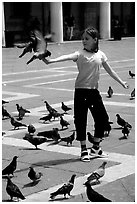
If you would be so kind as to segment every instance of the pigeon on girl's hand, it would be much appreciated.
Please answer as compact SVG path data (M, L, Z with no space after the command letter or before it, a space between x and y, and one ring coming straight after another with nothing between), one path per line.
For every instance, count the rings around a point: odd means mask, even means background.
M85 183L83 184L85 185L87 189L86 188L86 192L88 199L92 202L113 202L111 200L105 197L97 192L93 189L88 181Z
M70 124L68 121L64 120L62 116L60 116L60 124L62 127L63 130L63 127L67 127L67 129Z
M113 90L110 85L109 88L107 92L108 93L108 97L111 98L113 94Z
M105 166L107 163L105 160L100 167L99 165L99 168L94 171L93 170L93 174L92 172L91 174L87 179L87 180L90 184L93 180L95 180L99 183L100 183L99 179L105 175Z
M37 150L39 148L37 146L46 142L47 142L47 138L46 138L42 136L38 136L32 135L28 133L26 133L24 137L23 138L23 139L28 141L29 142L33 145L34 145Z
M34 182L40 179L41 177L42 176L44 175L40 172L36 173L36 172L33 167L29 167L28 177Z
M129 76L131 76L131 78L135 77L135 74L133 72L129 71Z
M67 183L62 186L56 191L50 194L50 198L53 199L58 195L63 194L65 198L67 193L70 197L70 192L71 192L74 186L74 181L76 176L74 173L71 178L68 183Z
M21 126L27 127L27 125L20 122L19 122L12 117L11 118L11 125L14 126L14 129L18 128L19 130L19 127L23 127Z
M64 103L63 101L61 107L63 111L67 112L68 111L73 109L69 107L64 104Z
M2 171L2 175L6 175L7 174L8 175L12 174L14 176L13 174L17 167L17 160L18 156L14 156L12 160L9 165L6 166Z
M132 128L131 124L130 124L127 122L122 118L121 117L119 114L116 114L117 120L117 124L123 127L126 126L130 128Z
M12 201L13 201L13 197L16 197L19 201L19 198L23 200L25 199L24 195L23 195L18 186L14 184L8 176L5 178L7 178L7 182L6 191L9 196L10 196L11 200Z
M73 141L74 141L75 137L75 132L73 132L73 134L67 137L61 138L61 141L67 142L67 145L69 145L69 142L71 146Z
M34 52L34 55L32 57L27 63L28 64L34 60L36 59L40 59L41 60L45 58L46 57L47 57L51 55L51 52L47 50L47 41L45 41L44 37L43 37L41 32L37 30L34 30L33 33L34 33L34 37L36 42L36 46L33 48Z

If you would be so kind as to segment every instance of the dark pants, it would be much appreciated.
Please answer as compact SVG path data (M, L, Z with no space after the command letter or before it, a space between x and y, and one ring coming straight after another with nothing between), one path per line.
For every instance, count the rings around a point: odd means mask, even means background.
M80 141L86 140L86 133L87 119L88 109L89 109L93 117L95 125L94 123L95 130L94 135L94 136L98 138L102 138L104 135L105 126L108 125L109 118L103 103L102 98L98 90L96 89L75 89L74 102L74 121L76 129L77 134L77 138L76 139Z

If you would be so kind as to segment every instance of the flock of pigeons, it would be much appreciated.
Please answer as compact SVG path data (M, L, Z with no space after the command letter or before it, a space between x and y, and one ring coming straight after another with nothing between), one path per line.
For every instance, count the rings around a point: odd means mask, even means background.
M5 107L5 103L6 104L10 102L2 100L2 119L10 118L11 125L14 127L14 130L18 129L23 126L28 128L28 131L23 138L35 146L36 150L38 148L37 146L49 140L53 140L57 144L63 141L67 143L67 145L72 145L72 143L75 139L75 130L71 135L67 137L61 138L59 132L59 128L54 128L51 130L39 132L36 135L36 128L32 124L28 125L21 122L23 119L26 113L30 113L30 111L17 104L16 105L18 113L18 118L16 119L9 113ZM17 46L21 48L25 47L21 55L19 56L20 58L26 54L26 53L34 51L34 55L32 57L26 64L32 63L31 62L36 59L44 59L52 54L47 49L47 42L42 35L38 30L35 30L31 33L30 42L22 46ZM92 183L94 180L97 184L100 183L100 178L105 175L105 165L108 163L105 161L89 176L84 184L83 184L86 188L86 192L88 199L92 202L113 202L107 198L95 191L92 187ZM17 185L12 182L10 175L14 176L14 172L16 171L17 165L17 156L14 156L10 164L5 167L2 171L2 176L7 179L7 183L6 190L7 193L10 197L12 201L15 196L18 200L20 199L24 200L25 196L22 193ZM61 107L64 112L60 113L55 109L46 101L44 101L46 108L49 114L39 119L46 123L47 121L51 122L51 120L56 118L60 118L60 124L63 131L64 127L69 128L67 127L71 124L63 118L64 114L68 114L68 111L73 110L62 102ZM71 196L70 192L71 192L75 184L75 180L76 174L73 174L68 182L63 185L54 192L50 193L50 200L54 200L57 195L64 195L65 198L67 195ZM128 138L132 126L126 121L118 114L116 113L117 123L122 129L123 138L126 139ZM44 175L40 172L36 172L32 165L29 169L28 176L30 180L35 183L40 180L41 176ZM87 132L88 139L90 143L93 143L93 135L89 132ZM113 90L110 86L107 93L109 98L111 98L113 94ZM108 127L106 135L103 137L109 136L111 129L110 125L114 122L109 122ZM135 99L135 88L131 94L131 99ZM135 77L135 74L129 71L129 75L133 78ZM6 134L2 131L2 135Z
M111 200L105 197L101 194L96 191L92 188L92 183L93 185L101 183L100 182L100 178L102 178L105 174L105 167L107 163L105 160L101 165L88 176L86 180L83 184L86 188L86 192L88 199L92 202L112 202ZM16 184L12 182L10 175L14 176L14 172L16 171L17 165L17 156L14 156L12 160L9 164L9 165L5 167L2 171L2 174L3 178L7 179L7 183L6 190L7 194L11 197L10 198L12 202L14 197L19 201L19 199L25 200L25 197L19 188ZM66 198L66 195L71 196L71 194L70 194L73 189L75 184L75 180L76 174L73 174L70 179L67 183L65 183L55 191L51 193L50 194L50 199L53 200L54 200L56 196L60 195L64 195L64 198ZM34 184L38 182L43 174L40 172L36 172L34 168L33 167L29 167L28 177Z

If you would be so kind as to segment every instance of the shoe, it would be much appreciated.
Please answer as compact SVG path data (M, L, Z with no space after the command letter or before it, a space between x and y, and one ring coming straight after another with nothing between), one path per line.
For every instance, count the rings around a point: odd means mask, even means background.
M89 162L90 160L89 154L87 150L83 150L82 152L81 150L81 156L80 160L84 162Z
M101 158L108 157L108 154L104 153L101 148L100 146L98 150L97 150L92 147L89 154L90 154L91 157L100 157Z

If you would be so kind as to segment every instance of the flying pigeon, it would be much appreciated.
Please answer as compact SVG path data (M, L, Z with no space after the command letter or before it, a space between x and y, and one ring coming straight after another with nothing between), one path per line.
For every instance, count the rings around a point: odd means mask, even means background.
M19 122L12 117L11 118L11 125L14 126L14 129L18 128L19 130L19 127L23 127L21 126L27 127L27 125L20 122Z
M109 86L107 93L108 93L108 97L111 98L113 94L113 90L111 86Z
M25 115L25 113L30 113L30 111L26 109L21 106L18 105L20 104L16 104L18 113L19 113L19 119L23 119L23 118Z
M68 145L70 144L72 147L72 142L74 141L75 137L75 132L73 132L73 134L67 137L61 138L61 141L67 142L67 146Z
M41 177L42 176L44 175L40 172L36 173L36 172L33 167L29 167L28 177L34 182L40 179Z
M87 189L86 188L86 192L88 199L92 202L113 202L111 200L105 197L97 192L93 189L88 181L85 183L83 184L85 185Z
M132 126L122 118L121 117L119 114L116 114L117 120L117 124L123 127L126 126L130 128L132 128Z
M34 60L37 59L42 59L51 55L51 51L50 53L47 49L47 41L45 41L44 37L43 37L41 32L37 30L34 30L34 34L36 42L36 47L32 50L34 50L34 55L32 57L27 63L28 64Z
M11 163L7 165L2 171L2 175L8 175L12 174L14 177L14 174L13 174L17 167L17 160L18 156L14 156L11 162L9 162Z
M135 76L135 74L130 71L129 72L129 76L132 78L136 77Z
M7 182L6 191L9 196L10 196L11 200L12 201L13 201L13 197L16 197L19 201L19 198L23 200L26 198L24 196L17 185L13 183L9 177L7 177Z
M74 186L74 181L76 176L74 173L71 178L68 183L67 183L62 186L56 191L50 194L50 198L53 199L58 195L63 194L65 198L67 193L70 197L70 192L71 192Z
M73 109L69 107L64 104L64 103L63 101L61 107L64 112L67 112L68 111Z
M60 124L62 127L63 130L63 127L67 127L67 129L70 124L68 121L64 120L62 116L60 116Z
M94 171L93 170L93 174L92 172L91 174L87 179L87 180L90 184L93 180L96 180L97 183L100 183L99 179L105 175L105 166L107 163L105 160L100 167L99 165L99 168Z
M27 133L26 133L24 137L23 138L23 139L28 141L29 142L33 145L34 145L37 150L39 148L37 146L46 142L47 142L47 138L43 137L44 136L39 136L31 135Z

